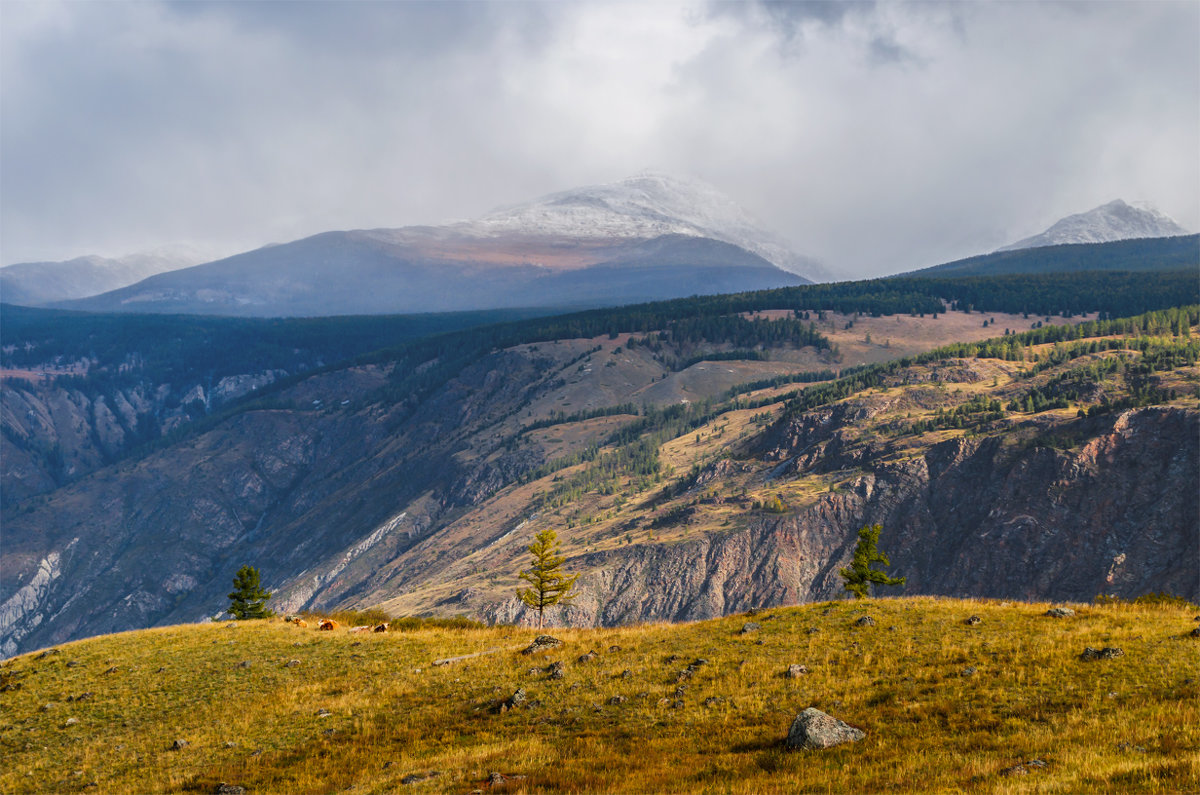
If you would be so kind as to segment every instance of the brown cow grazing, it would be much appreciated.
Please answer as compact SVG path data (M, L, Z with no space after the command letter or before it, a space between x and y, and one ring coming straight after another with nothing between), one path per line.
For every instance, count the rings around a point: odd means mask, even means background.
M322 619L318 625L318 631L332 631L340 627L337 622L330 619Z
M380 633L387 632L389 626L388 622L384 622L377 625L373 628L373 632Z
M291 622L295 625L302 628L307 628L308 625L306 621L299 617L295 617Z

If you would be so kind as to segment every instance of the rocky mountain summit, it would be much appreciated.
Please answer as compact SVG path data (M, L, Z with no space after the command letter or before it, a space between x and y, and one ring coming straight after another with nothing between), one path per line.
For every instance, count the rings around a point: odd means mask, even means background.
M1018 241L997 250L1004 251L1066 244L1097 243L1142 238L1168 237L1190 234L1173 219L1147 203L1128 204L1120 198L1085 212L1068 216L1059 220L1042 233Z

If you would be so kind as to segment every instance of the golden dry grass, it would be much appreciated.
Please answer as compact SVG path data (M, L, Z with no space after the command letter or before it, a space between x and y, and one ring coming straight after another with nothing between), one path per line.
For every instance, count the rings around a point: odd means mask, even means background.
M220 781L245 786L249 792L467 792L483 788L490 772L524 776L505 787L508 792L1189 792L1200 790L1200 641L1190 637L1195 610L1147 606L1078 607L1074 619L1047 618L1047 605L916 598L825 603L689 624L553 631L566 645L532 659L517 652L538 633L521 628L426 629L386 634L323 633L270 621L172 627L78 641L50 655L29 654L0 666L0 745L4 758L0 792L213 792ZM865 741L818 752L786 752L780 744L798 710L813 705L868 731ZM1122 647L1125 656L1088 663L1077 659L1084 647ZM534 705L501 713L493 709L520 686ZM1022 776L1004 776L1002 770L1036 758L1047 764ZM556 659L566 664L566 677L551 681L540 669ZM434 659L491 650L496 652L435 668ZM782 676L789 663L805 664L811 673L793 680ZM680 682L678 673L699 657L708 660ZM738 634L748 619L762 625L758 632ZM876 626L854 627L861 614L872 615ZM576 659L590 649L599 655L588 663Z

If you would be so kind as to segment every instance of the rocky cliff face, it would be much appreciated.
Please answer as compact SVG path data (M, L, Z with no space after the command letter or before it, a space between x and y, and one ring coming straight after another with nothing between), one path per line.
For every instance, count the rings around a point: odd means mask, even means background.
M754 518L745 529L670 545L643 545L573 561L580 568L591 569L567 618L572 624L616 624L652 620L698 620L763 606L832 599L844 593L838 570L849 562L859 526L882 523L893 573L907 577L906 587L887 592L1037 600L1088 601L1098 594L1133 594L1161 591L1200 598L1198 484L1200 471L1196 445L1179 441L1200 439L1200 412L1150 407L1090 422L1091 438L1076 452L1007 444L1001 439L946 441L905 462L880 464L859 460L862 470L844 492L829 494L791 516ZM831 412L802 416L772 433L790 444L768 450L770 459L801 463L795 475L844 465L836 452L812 454L814 430L831 425ZM493 621L520 620L524 609L514 599L480 609Z

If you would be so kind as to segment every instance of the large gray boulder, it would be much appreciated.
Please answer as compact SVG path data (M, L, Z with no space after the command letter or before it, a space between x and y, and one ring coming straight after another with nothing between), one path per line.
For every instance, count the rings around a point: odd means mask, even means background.
M853 727L815 708L810 707L799 713L790 728L785 746L790 750L817 749L829 748L846 742L853 742L863 739L867 734L863 731Z

